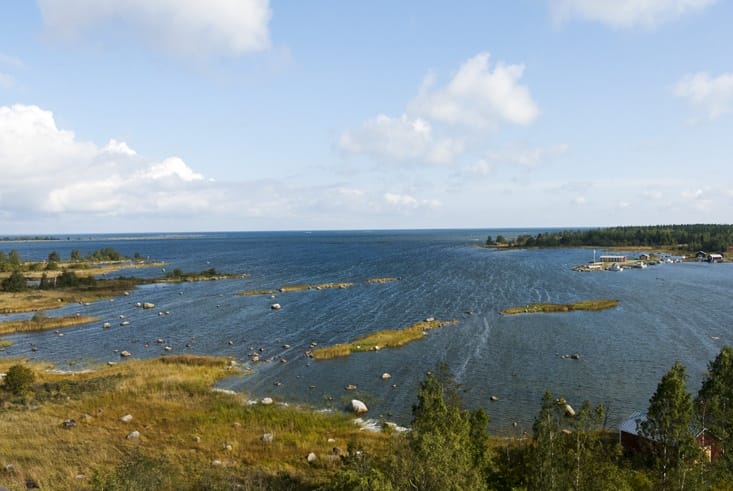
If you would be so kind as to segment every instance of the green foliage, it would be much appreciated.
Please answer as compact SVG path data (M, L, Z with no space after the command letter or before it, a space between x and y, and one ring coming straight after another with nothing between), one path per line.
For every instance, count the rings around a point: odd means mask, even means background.
M120 261L126 258L119 252L113 248L109 247L99 249L89 254L87 254L86 259L92 261Z
M77 249L73 249L70 254L70 260L73 261L81 261L82 259L81 253L80 250Z
M77 276L75 272L71 271L65 270L55 279L55 287L58 288L77 287L82 286L93 286L96 284L96 280L90 276Z
M695 401L695 419L702 428L707 428L712 435L719 441L723 448L733 448L733 348L725 345L715 359L709 365L700 390ZM733 480L733 456L724 451L721 460L717 464L717 470L727 478Z
M659 480L663 487L673 486L681 489L689 475L695 461L699 456L699 450L695 443L691 430L692 412L692 399L686 388L686 369L678 361L662 378L652 398L647 413L647 420L641 423L640 434L651 442L650 449L654 457L654 466L657 471Z
M35 374L32 369L26 366L17 364L10 367L6 373L5 382L5 389L16 395L20 395L28 390L35 379Z
M27 284L25 277L20 271L16 270L11 273L9 277L4 279L1 284L3 290L7 292L20 292L26 290Z
M407 488L406 484L419 489L450 490L459 490L468 489L477 490L486 488L485 480L487 467L486 446L488 416L481 410L473 413L463 408L457 390L457 386L445 365L440 365L435 373L428 373L421 385L418 395L418 402L413 407L412 429L407 436L407 447L406 458L401 459L402 469L401 475L404 480L398 488Z
M44 290L45 290L49 289L53 287L53 282L49 280L48 275L44 272L41 277L39 284L39 289Z
M48 256L48 263L53 262L57 263L62 260L61 259L60 255L55 251L52 251Z
M488 236L485 243L487 245L495 245L496 243L493 239L491 235L488 235Z
M586 489L601 490L614 490L631 489L628 478L618 465L621 454L618 443L603 440L603 426L605 419L605 409L602 405L594 407L586 400L574 416L567 408L567 402L562 398L554 398L548 390L543 397L540 411L533 426L534 438L528 454L525 469L528 489L537 490L582 490Z
M46 266L45 269L49 271L55 271L59 269L59 267L58 263L53 261L49 261Z
M528 489L545 489L549 490L562 489L561 484L565 479L561 476L563 464L561 457L561 423L563 416L563 410L550 392L546 390L542 400L540 411L534 422L533 427L534 444L530 452L529 463Z
M733 242L733 225L693 224L686 225L627 226L591 229L587 230L566 230L555 232L546 232L535 235L523 234L510 241L509 245L515 247L572 247L583 246L606 247L640 246L653 247L672 247L689 252L699 250L725 252ZM498 236L495 243L504 243L503 236Z

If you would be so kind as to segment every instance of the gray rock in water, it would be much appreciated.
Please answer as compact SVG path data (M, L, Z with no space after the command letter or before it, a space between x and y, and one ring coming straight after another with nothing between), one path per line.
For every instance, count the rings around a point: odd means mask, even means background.
M281 305L279 303L275 303L271 305L271 309L274 310L279 310L281 309Z
M392 375L386 372L382 374L381 377L382 380L387 380L391 379Z

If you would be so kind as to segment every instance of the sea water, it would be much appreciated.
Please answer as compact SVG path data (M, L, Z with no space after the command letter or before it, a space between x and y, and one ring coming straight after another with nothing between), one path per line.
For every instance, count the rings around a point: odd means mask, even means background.
M508 435L529 431L546 389L577 407L585 400L606 406L611 429L632 411L645 409L662 375L678 360L688 367L688 389L696 393L707 365L725 343L733 343L730 303L733 275L731 264L685 263L660 265L620 272L574 272L572 268L593 258L591 249L494 250L480 247L488 235L509 237L538 230L443 230L431 231L270 232L183 234L179 235L71 236L55 241L0 243L0 250L17 249L25 260L44 260L54 250L66 259L74 248L85 254L104 247L166 263L165 269L193 272L214 268L220 273L247 273L242 279L141 286L126 296L85 305L72 304L46 314L50 316L82 314L100 317L99 322L63 329L63 338L50 331L4 337L14 342L0 356L33 358L53 362L59 370L82 369L106 361L123 362L118 353L125 349L138 358L186 353L231 356L249 370L221 382L220 387L245 393L252 398L266 397L341 411L351 398L359 398L369 406L369 417L409 425L419 383L427 372L445 362L460 385L460 395L469 408L483 407L491 417L491 432ZM304 355L313 342L321 346L347 342L376 331L406 327L428 317L459 320L456 325L431 331L422 339L400 348L353 354L347 358L316 362ZM501 309L537 302L569 303L589 299L618 299L620 306L606 311L502 316ZM300 284L318 284L333 282L354 282L351 288L312 290L242 297L238 292ZM107 274L154 277L165 274L159 266ZM370 285L366 280L394 276L398 281ZM153 302L155 310L135 308L136 302ZM249 355L256 352L264 362L251 363ZM269 308L274 301L283 306L279 311ZM119 326L121 314L131 324ZM112 329L102 329L103 322L111 322ZM356 391L345 391L347 385L357 385ZM578 361L562 355L580 354ZM393 378L381 380L385 371Z

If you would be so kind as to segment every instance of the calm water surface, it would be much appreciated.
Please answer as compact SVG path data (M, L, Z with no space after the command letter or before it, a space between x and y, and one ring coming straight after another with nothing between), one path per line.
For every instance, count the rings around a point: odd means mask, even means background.
M478 247L489 234L510 236L526 232L514 230L443 231L227 233L174 236L72 237L60 241L0 243L0 250L18 249L24 259L44 259L52 249L67 258L72 248L87 252L111 246L127 255L139 254L167 262L167 270L199 271L213 267L220 272L250 274L244 279L199 283L144 286L123 297L86 306L70 305L48 315L86 314L101 317L100 322L66 329L62 338L51 332L7 336L14 344L0 356L37 358L54 362L61 369L78 369L95 363L120 360L115 350L128 350L136 357L151 357L165 354L155 340L162 337L174 352L232 356L253 370L250 374L226 379L221 385L250 395L310 404L314 407L340 409L354 396L363 399L370 408L369 416L408 424L419 381L439 362L446 362L462 385L464 402L471 407L484 407L491 416L491 430L502 435L529 430L546 388L578 407L585 399L608 407L610 427L633 411L645 408L662 374L678 359L688 367L690 391L697 391L704 369L724 343L732 344L731 299L733 269L730 264L687 263L662 265L619 273L576 273L571 268L592 258L591 250L575 249L496 251ZM347 341L378 330L404 327L427 317L460 320L456 326L430 332L426 338L399 349L356 354L348 358L316 362L303 356L312 341L322 346ZM621 305L609 311L500 316L500 309L532 302L570 302L594 298L616 298ZM354 288L277 294L282 310L272 312L270 296L237 296L242 290L278 288L287 284L355 281ZM251 364L247 355L259 349L271 362ZM396 276L401 280L381 285L365 283L369 278ZM158 277L159 267L121 273ZM154 302L155 310L135 309L135 302ZM562 359L561 355L578 352L581 360ZM343 391L348 384L358 385L357 393ZM131 325L118 328L121 313ZM382 372L393 374L390 382L381 381ZM102 322L112 322L113 329L103 330ZM170 310L170 316L158 317L159 310Z

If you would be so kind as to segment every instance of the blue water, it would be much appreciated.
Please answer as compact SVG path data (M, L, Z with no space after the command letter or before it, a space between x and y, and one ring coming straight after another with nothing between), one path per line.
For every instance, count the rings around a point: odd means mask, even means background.
M731 264L683 263L616 272L577 273L570 268L592 259L592 250L578 249L496 251L478 247L489 234L510 237L527 230L460 230L456 231L401 231L226 233L171 236L146 235L81 237L73 236L54 242L0 242L0 250L18 249L24 259L44 259L52 249L67 258L73 248L85 253L104 247L167 262L167 270L199 271L213 267L220 272L249 274L248 278L210 282L143 286L127 296L87 305L70 305L47 315L89 314L102 318L99 322L64 330L63 338L51 332L6 336L15 343L0 356L34 358L54 362L59 369L79 369L98 362L121 361L115 350L128 350L136 357L163 356L166 344L175 352L232 356L252 371L223 381L222 386L256 397L270 396L278 400L305 403L317 408L341 409L354 396L367 402L370 417L409 424L419 382L438 362L446 362L462 386L462 396L469 408L484 407L492 418L491 430L500 435L529 430L546 388L578 407L584 400L607 406L611 428L634 410L645 409L663 373L678 359L687 366L689 391L696 392L707 364L725 343L733 343L730 307L733 272ZM422 340L398 349L356 354L344 359L317 362L303 356L312 341L321 346L348 341L377 330L404 327L427 317L459 320L459 324L431 332ZM602 312L500 316L500 309L532 302L570 302L594 298L616 298L620 307ZM353 288L283 293L273 300L266 296L237 296L238 291L276 288L290 283L357 282ZM398 276L401 280L385 284L365 284L369 278ZM120 274L160 276L159 267ZM272 362L249 363L249 355L262 349L261 358ZM137 302L154 302L157 308L146 311L133 306ZM581 360L562 359L561 355L578 352ZM356 393L343 390L350 383L358 386ZM384 371L393 375L388 382L379 378ZM119 327L121 313L131 325ZM275 301L283 306L278 312L269 308ZM112 322L112 329L102 329L102 322ZM168 317L157 313L169 309Z

